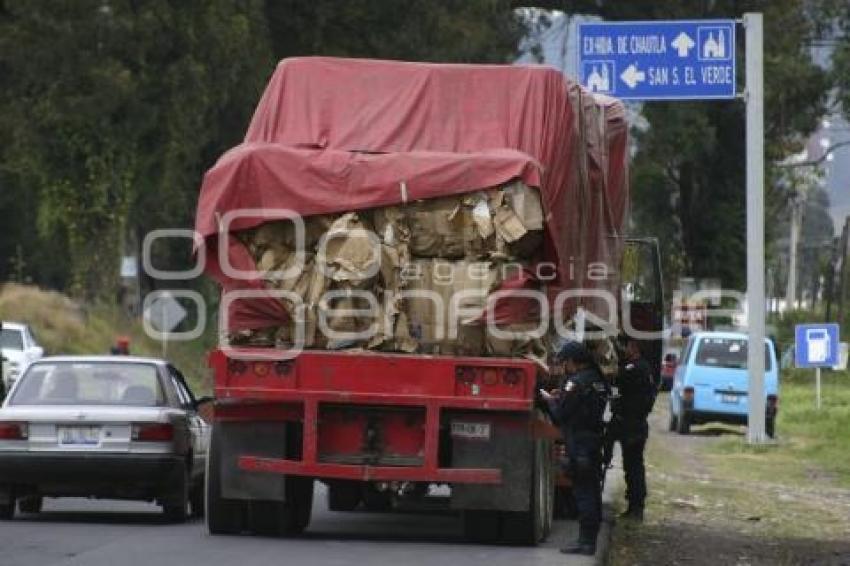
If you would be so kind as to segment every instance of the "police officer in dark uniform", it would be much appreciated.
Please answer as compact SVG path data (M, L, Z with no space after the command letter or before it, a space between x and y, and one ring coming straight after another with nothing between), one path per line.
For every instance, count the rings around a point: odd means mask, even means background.
M573 493L578 511L580 531L577 542L562 549L562 553L590 555L595 554L597 537L601 520L601 456L603 419L609 388L587 349L579 342L567 342L558 353L557 361L563 362L567 377L562 387L550 393L541 392L547 401L554 420L560 425L566 444L569 470L573 485Z
M616 378L616 389L612 405L612 419L610 425L614 438L620 442L626 486L626 497L629 507L621 516L643 521L644 505L647 491L645 477L644 452L649 432L647 418L653 407L658 389L658 384L654 381L649 363L642 357L639 341L628 337L625 348L625 359Z

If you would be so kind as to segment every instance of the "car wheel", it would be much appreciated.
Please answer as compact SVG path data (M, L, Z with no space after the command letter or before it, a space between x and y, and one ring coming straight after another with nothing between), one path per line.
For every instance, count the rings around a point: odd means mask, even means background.
M182 472L178 474L178 479L172 490L164 499L162 504L163 510L163 515L166 521L170 523L181 523L186 521L189 502L189 487L188 470L183 466Z
M238 534L242 531L244 523L244 516L247 506L237 500L227 499L222 496L221 477L221 451L219 438L221 434L218 425L213 425L209 445L209 451L207 457L205 477L205 501L204 505L207 529L210 534L217 535Z
M775 417L766 417L765 428L766 435L770 438L775 438Z
M33 514L37 514L41 512L43 504L43 498L40 496L34 496L21 499L18 503L18 508L21 513Z
M6 503L0 503L0 520L11 520L14 516L16 504L15 496L11 489L0 489L0 499L6 500Z
M677 421L677 425L676 429L679 434L684 435L688 435L690 432L690 419L687 412L683 411L681 415L678 416Z

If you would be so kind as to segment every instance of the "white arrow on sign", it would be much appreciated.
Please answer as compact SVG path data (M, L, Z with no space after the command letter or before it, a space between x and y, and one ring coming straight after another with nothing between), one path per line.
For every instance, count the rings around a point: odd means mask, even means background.
M629 88L633 89L641 82L645 81L645 74L643 71L639 71L637 67L637 62L628 66L625 71L621 74L621 78L623 81Z
M689 51L691 49L696 45L693 39L684 32L681 32L674 40L671 44L678 52L679 58L684 58L688 57Z

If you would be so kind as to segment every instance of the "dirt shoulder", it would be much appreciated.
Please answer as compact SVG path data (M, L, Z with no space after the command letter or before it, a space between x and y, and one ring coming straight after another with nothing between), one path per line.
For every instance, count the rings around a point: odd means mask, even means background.
M616 526L610 561L613 565L663 564L688 564L701 565L850 564L850 491L828 473L809 462L791 458L783 459L777 447L747 447L742 440L743 429L717 426L694 427L692 435L683 436L667 431L668 399L660 396L651 421L651 436L646 455L649 492L645 524L637 524L621 521Z

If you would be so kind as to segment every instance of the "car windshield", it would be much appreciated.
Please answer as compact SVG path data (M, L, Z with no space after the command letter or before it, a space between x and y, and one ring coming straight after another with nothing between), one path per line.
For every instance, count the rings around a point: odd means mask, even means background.
M702 366L717 367L733 369L747 369L748 345L748 340L744 338L732 338L708 337L702 339L696 354L696 364ZM772 368L769 347L765 343L765 370L769 372Z
M108 405L131 406L159 406L164 404L164 396L156 368L153 364L137 363L87 362L45 362L32 365L23 376L9 403L11 405Z
M21 331L17 329L3 329L0 333L0 348L5 349L21 351L23 350L23 335Z

